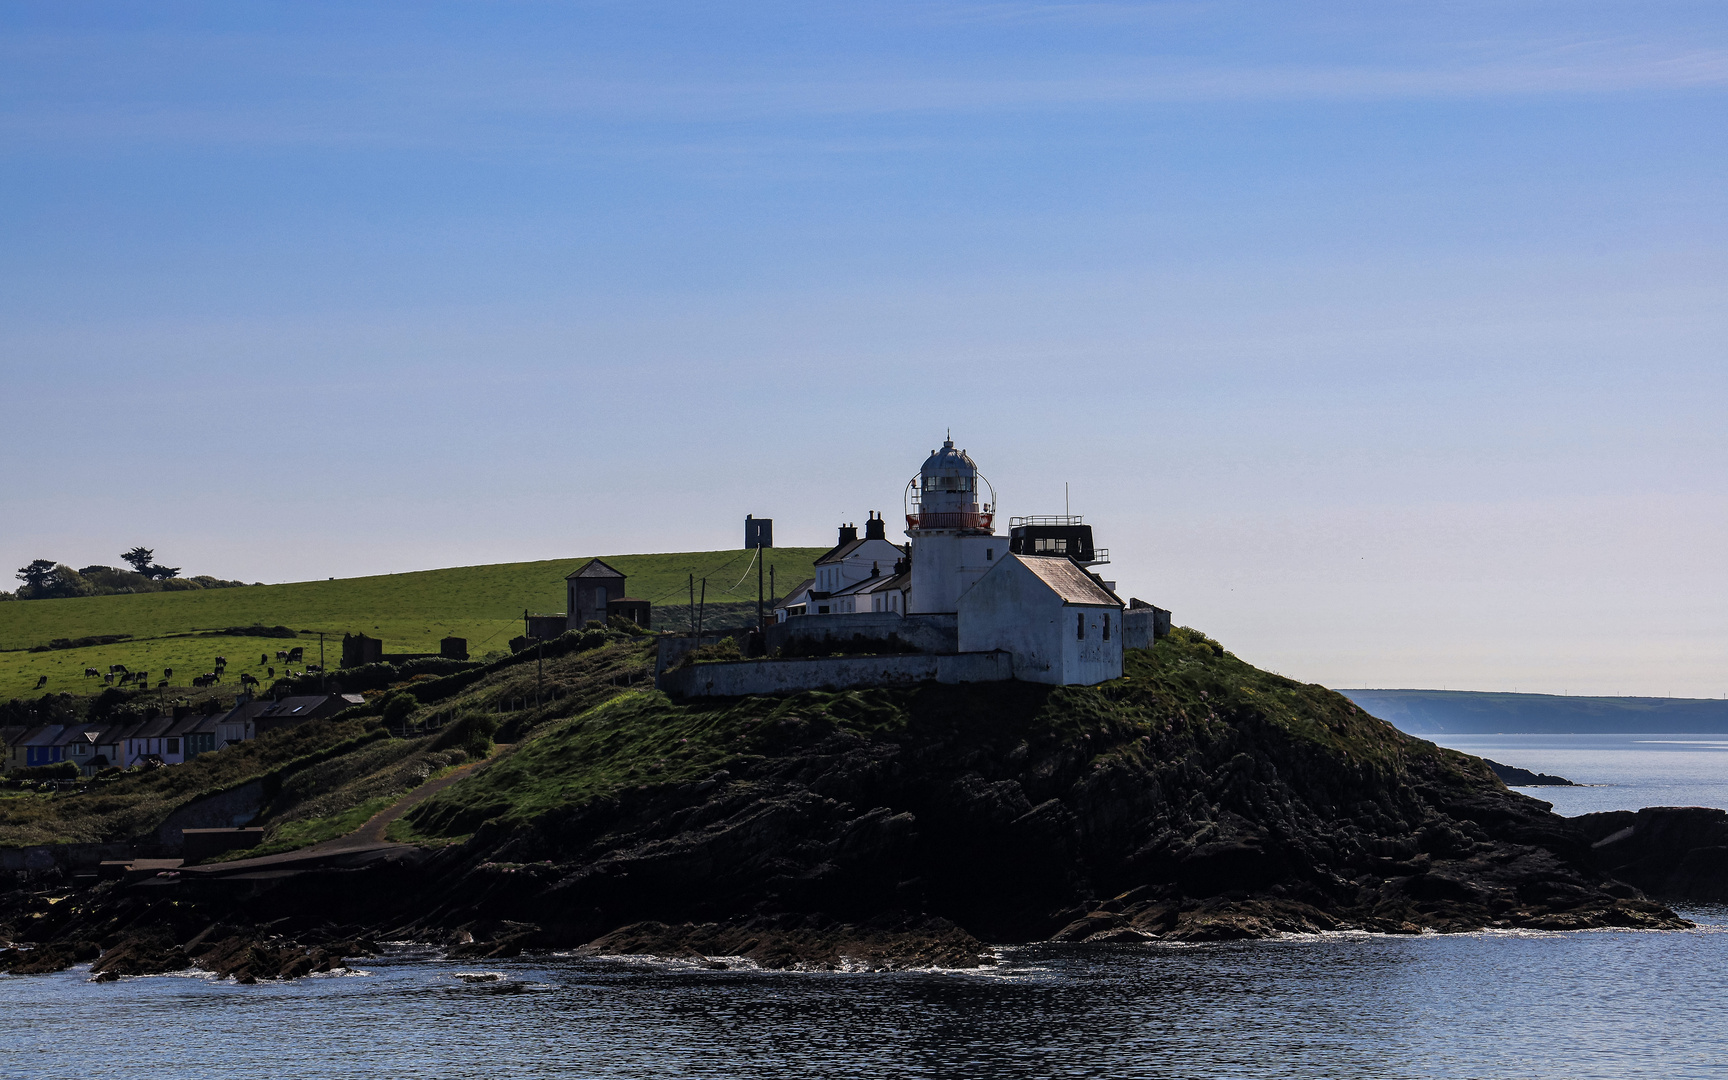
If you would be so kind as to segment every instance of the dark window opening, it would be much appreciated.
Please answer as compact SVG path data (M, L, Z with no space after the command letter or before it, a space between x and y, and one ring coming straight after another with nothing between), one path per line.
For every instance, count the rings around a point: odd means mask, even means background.
M1077 614L1077 638L1081 640L1085 639L1085 616L1083 611Z
M1106 614L1103 619L1102 638L1107 641L1111 639L1111 633L1110 616Z

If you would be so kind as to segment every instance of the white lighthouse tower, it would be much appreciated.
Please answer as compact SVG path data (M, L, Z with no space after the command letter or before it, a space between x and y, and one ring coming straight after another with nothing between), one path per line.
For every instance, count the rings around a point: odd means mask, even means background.
M906 534L912 538L909 614L957 613L959 597L1007 552L1008 540L993 533L995 494L991 488L988 501L980 502L979 485L990 486L965 451L956 449L950 437L939 450L933 451L906 490Z

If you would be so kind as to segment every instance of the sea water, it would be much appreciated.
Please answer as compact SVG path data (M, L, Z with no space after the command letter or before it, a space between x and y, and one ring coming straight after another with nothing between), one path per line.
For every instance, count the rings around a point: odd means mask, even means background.
M644 959L537 956L504 961L448 961L436 950L402 945L346 974L245 986L190 973L91 984L86 967L48 976L0 977L0 1080L213 1077L322 1078L711 1077L1016 1077L1583 1078L1728 1077L1728 907L1680 907L1699 926L1691 931L1488 932L1407 937L1346 933L1207 945L1021 946L996 950L997 963L983 970L882 973L763 972L741 963L718 969ZM1728 805L1728 739L1644 736L1454 736L1446 745L1600 787L1526 789L1568 814L1651 805Z
M1437 744L1530 770L1565 777L1582 787L1522 787L1515 790L1552 803L1555 812L1567 816L1610 810L1634 810L1649 806L1702 806L1728 809L1728 737L1691 734L1583 735L1466 735L1430 736Z
M1411 937L1333 934L1207 945L1022 946L998 950L998 964L984 970L881 973L762 972L741 964L722 970L659 961L541 956L478 964L404 946L348 975L248 986L186 974L90 983L85 969L46 976L0 977L0 1078L263 1077L267 1078L794 1077L958 1077L1671 1078L1728 1076L1728 1041L1721 1024L1728 999L1728 909L1687 909L1700 928L1689 931L1492 932Z

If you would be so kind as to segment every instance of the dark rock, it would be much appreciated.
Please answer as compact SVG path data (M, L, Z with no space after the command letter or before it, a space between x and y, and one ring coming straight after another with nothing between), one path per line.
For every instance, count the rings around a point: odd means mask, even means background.
M1574 820L1592 842L1590 857L1597 868L1652 895L1702 901L1728 900L1728 813L1720 809L1695 807L1653 807L1634 812L1621 811L1584 815Z
M1570 781L1560 777L1542 773L1537 773L1517 767L1506 765L1484 758L1484 761L1501 781L1509 786L1579 786Z
M631 924L598 938L578 950L585 955L641 955L708 960L718 957L740 957L766 969L839 969L880 971L919 968L972 968L994 963L982 943L949 921L933 918L886 918L862 925L837 923L817 917L758 918L739 922L671 925L655 922Z

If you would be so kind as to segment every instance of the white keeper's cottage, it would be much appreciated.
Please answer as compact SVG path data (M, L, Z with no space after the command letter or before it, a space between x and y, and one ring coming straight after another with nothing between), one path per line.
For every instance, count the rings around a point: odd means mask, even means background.
M1119 677L1123 671L1122 602L1066 556L1009 554L1000 559L958 599L958 645L961 653L1001 650L1012 654L1013 676L1018 680L1066 685L1088 685Z

